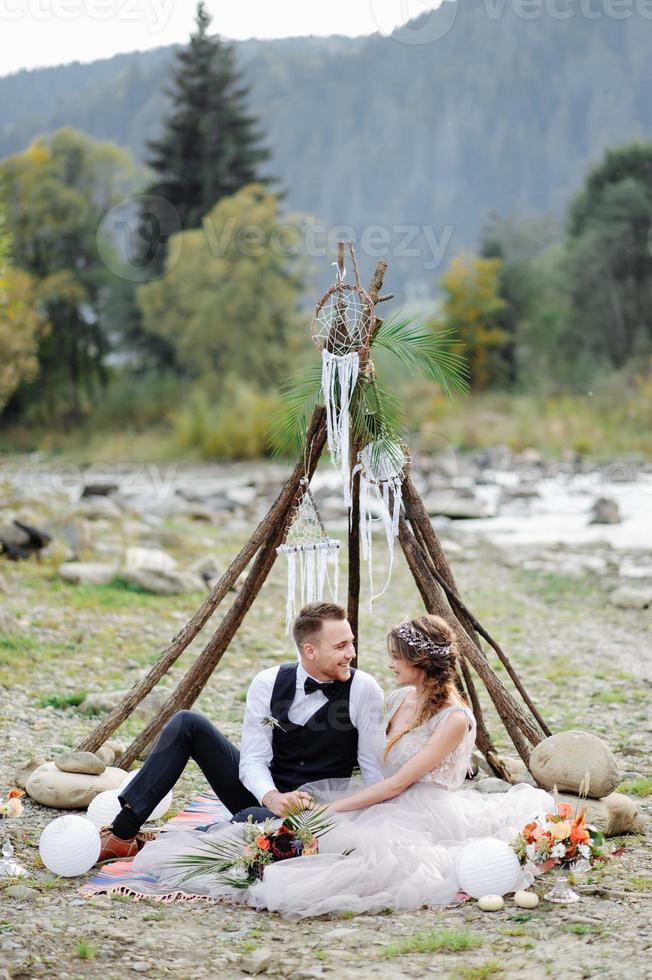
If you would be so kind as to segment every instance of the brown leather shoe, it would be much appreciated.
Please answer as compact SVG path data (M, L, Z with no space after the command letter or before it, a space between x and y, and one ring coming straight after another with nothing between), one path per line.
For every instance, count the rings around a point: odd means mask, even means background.
M134 857L146 843L155 839L157 834L150 832L139 832L136 836L125 840L114 835L112 827L102 827L100 831L101 848L97 863L118 859L123 860Z

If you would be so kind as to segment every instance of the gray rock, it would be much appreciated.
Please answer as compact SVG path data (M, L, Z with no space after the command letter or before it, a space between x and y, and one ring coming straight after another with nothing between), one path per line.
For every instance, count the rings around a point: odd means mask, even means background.
M0 593L8 593L9 590L8 585L6 580L2 574L0 574Z
M104 745L96 750L94 754L105 766L113 766L116 756L113 750Z
M79 585L106 585L117 575L117 566L112 564L93 562L84 563L78 562L66 562L57 569L59 576L69 582Z
M78 515L92 521L103 520L115 520L124 516L124 512L115 501L107 497L101 496L91 496L80 500L76 508Z
M170 572L176 570L177 562L173 557L161 549L132 546L127 548L125 562L125 571L130 573L145 570L156 572Z
M25 789L27 780L34 770L46 764L47 760L40 756L34 756L26 763L15 770L13 783L19 788Z
M113 767L108 767L99 775L92 775L64 772L58 769L55 763L47 763L33 771L27 780L25 788L29 796L41 804L59 809L86 809L95 796L104 791L118 788L127 776L126 771Z
M576 794L587 775L589 780L587 796L599 799L612 793L620 781L618 767L612 752L603 740L589 733L571 730L553 735L543 740L533 749L530 759L530 770L539 785L550 790L556 785L560 792L567 791Z
M113 710L126 696L129 692L125 690L89 693L79 707L80 712L92 714L101 714ZM133 716L142 720L147 719L158 713L172 692L167 688L157 688L146 696L133 712ZM123 742L117 742L120 747L120 755L127 748ZM112 747L116 742L111 740L106 743L106 747Z
M81 497L84 498L98 496L107 496L119 490L119 486L117 482L109 481L99 482L94 482L86 483L82 490Z
M647 819L641 811L638 803L621 793L612 793L599 800L593 799L580 799L574 795L560 792L559 797L560 801L570 803L575 810L585 808L587 813L587 822L593 825L606 836L617 836L630 833L645 833L647 823Z
M509 790L511 784L504 780L496 777L489 777L479 780L476 784L476 788L483 793L503 793Z
M438 494L429 494L423 502L430 516L442 516L454 520L485 518L493 516L493 512L489 506L480 500L472 499L461 499L456 491L455 495L450 493Z
M92 752L80 751L64 753L56 759L55 764L58 769L63 772L93 775L99 775L103 773L106 767L104 763Z
M110 739L105 742L103 747L108 749L113 752L116 758L117 758L125 752L128 744L124 741L119 739Z
M221 576L222 572L220 567L212 556L208 556L195 562L189 567L188 571L192 574L202 579L205 585L212 588L213 586Z
M40 893L38 890L26 885L17 884L8 887L2 894L20 901L28 901L40 897Z
M594 502L591 512L589 524L604 524L608 525L622 523L622 518L618 502L615 499L607 497L600 497Z
M12 522L0 525L0 538L8 544L17 547L24 547L29 544L30 538L28 533Z
M274 953L270 950L262 948L254 951L240 961L239 965L242 971L249 974L254 975L266 972L274 961Z
M122 577L130 584L147 592L160 595L176 595L199 590L204 591L206 587L203 580L190 572L168 571L145 569L122 572Z
M610 600L613 605L625 609L648 609L652 604L652 587L633 587L625 586L616 590L610 594Z

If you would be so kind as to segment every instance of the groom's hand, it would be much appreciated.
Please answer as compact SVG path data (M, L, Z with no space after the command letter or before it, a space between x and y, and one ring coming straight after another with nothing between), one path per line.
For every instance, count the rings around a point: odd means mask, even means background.
M285 793L275 790L271 790L261 800L262 805L270 810L277 816L282 817L287 813L288 809L309 805L312 800L311 796L307 793L302 791L296 791Z

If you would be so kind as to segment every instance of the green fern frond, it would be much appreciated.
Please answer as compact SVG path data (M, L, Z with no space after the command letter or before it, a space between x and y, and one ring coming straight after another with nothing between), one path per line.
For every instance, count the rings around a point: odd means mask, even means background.
M415 317L405 319L384 321L375 332L372 343L374 349L381 348L390 352L411 371L420 371L428 378L438 383L449 397L466 392L469 386L467 364L464 357L452 349L457 338L454 329L440 326L435 322L417 326Z

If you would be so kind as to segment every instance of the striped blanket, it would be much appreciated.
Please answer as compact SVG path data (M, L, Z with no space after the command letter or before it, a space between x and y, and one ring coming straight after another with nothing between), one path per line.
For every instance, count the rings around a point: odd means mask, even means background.
M155 886L155 881L151 876L144 873L137 873L133 868L133 859L114 861L103 866L80 890L80 894L85 897L101 894L120 894L132 896L136 901L146 898L167 902L178 901L202 901L214 903L213 899L177 892L159 896L153 895L152 890ZM170 829L191 829L202 830L219 821L230 819L231 814L223 805L214 793L210 792L198 796L189 802L183 810L167 823L161 834Z

